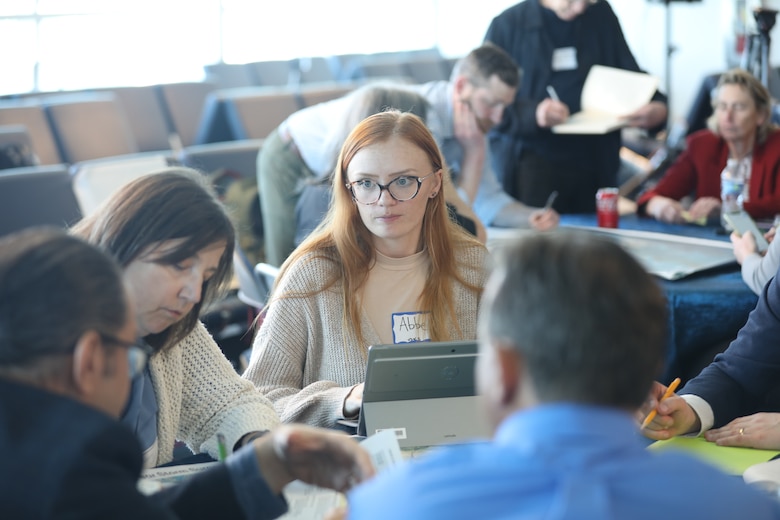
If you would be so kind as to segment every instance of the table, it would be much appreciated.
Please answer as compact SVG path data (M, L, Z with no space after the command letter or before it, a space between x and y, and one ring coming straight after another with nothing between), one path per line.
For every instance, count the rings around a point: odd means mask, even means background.
M757 303L758 298L742 280L739 264L735 263L695 274L682 279L673 281L659 280L667 296L669 308L669 337L666 366L660 380L666 384L679 375L684 381L696 375L711 359L717 351L723 350L736 335ZM719 227L667 224L651 219L630 215L621 217L619 228L657 232L699 238L728 241L728 235ZM561 219L561 226L596 226L595 215L564 215Z
M658 379L666 385L678 375L684 382L694 376L719 352L726 348L746 321L749 314L756 305L758 298L743 281L738 263L734 262L721 267L710 269L673 281L657 278L667 297L669 309L669 326L665 369ZM728 242L728 236L720 228L667 224L634 215L621 216L620 229L646 231ZM595 214L582 215L561 215L561 227L597 227Z

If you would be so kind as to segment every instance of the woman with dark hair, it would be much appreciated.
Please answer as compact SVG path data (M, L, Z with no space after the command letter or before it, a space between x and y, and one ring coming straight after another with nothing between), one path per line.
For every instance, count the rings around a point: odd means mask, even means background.
M219 452L218 435L223 436L228 450L235 450L279 422L269 402L247 382L241 379L199 320L202 307L213 300L231 277L235 230L224 208L198 172L181 168L173 168L142 177L124 186L95 212L74 227L73 232L112 255L120 264L135 312L139 333L155 350L146 371L134 381L130 400L122 418L136 433L143 446L146 466L155 466L172 461L175 440L182 440L195 452L206 452L217 459Z
M79 518L188 519L276 518L288 509L282 489L295 479L344 492L374 474L368 453L349 437L304 426L285 425L254 441L208 471L194 475L177 486L148 496L137 489L142 467L142 453L134 434L118 422L131 390L131 381L144 372L150 348L137 340L133 308L120 266L105 253L59 229L29 229L0 238L0 449L4 454L0 472L0 509L4 518L23 519ZM215 380L216 391L225 388Z
M255 339L250 364L245 374L272 401L284 422L301 422L333 428L341 418L356 418L362 399L367 347L372 344L475 338L479 297L487 275L484 263L488 252L482 244L449 219L442 190L445 162L432 134L418 116L393 110L371 115L356 126L348 136L339 154L333 184L333 202L324 220L284 262L268 302L267 313Z

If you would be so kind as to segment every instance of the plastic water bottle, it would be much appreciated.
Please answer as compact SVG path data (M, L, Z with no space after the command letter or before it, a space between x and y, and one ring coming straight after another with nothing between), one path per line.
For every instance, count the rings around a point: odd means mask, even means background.
M721 174L721 223L725 229L730 230L730 227L722 216L724 214L738 212L742 209L743 197L746 182L745 173L738 159L733 158L729 158L726 165Z

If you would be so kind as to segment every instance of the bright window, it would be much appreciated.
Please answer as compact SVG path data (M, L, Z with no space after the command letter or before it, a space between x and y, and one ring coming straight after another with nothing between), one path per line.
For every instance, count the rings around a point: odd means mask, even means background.
M0 54L0 94L10 94L35 90L48 91L200 80L204 78L204 65L217 62L240 63L301 57L398 51L438 47L445 55L458 56L480 44L490 19L515 1L511 0L482 0L479 11L455 9L455 2L436 0L334 0L330 2L248 0L0 0L0 46L7 51Z

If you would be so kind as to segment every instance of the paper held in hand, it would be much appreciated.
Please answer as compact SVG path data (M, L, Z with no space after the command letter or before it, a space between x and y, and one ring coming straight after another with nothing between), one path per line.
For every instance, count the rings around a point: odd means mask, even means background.
M571 115L567 121L552 128L553 133L566 134L603 134L626 125L625 117L649 103L658 86L659 79L648 74L598 65L593 65L590 70L584 85L581 97L581 111Z

